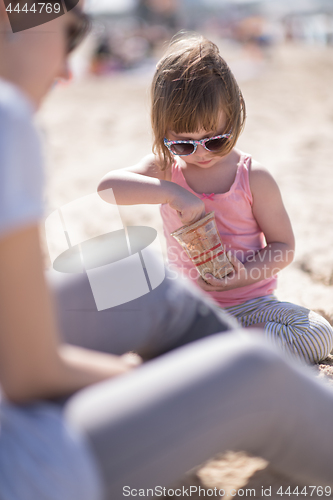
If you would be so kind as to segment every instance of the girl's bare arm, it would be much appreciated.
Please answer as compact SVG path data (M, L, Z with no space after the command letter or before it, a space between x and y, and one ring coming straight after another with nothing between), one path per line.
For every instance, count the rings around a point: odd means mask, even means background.
M265 236L267 246L261 251L265 256L265 263L275 272L282 269L291 263L294 257L295 241L291 222L283 202L279 187L270 173L259 164L254 163L250 177L250 183L253 196L253 205L252 209L254 217Z
M73 346L60 345L57 334L51 300L45 283L37 224L18 231L13 232L0 239L0 384L7 398L18 403L38 398L50 398L69 394L89 385L126 372L134 367L125 358L96 352Z
M158 161L154 155L147 155L141 162L134 166L118 170L114 170L105 175L100 182L98 188L98 193L104 201L112 203L113 199L110 195L108 189L112 188L113 194L118 205L152 204L168 204L177 211L181 223L185 224L189 224L198 220L205 215L205 210L204 203L196 196L168 179L169 177L168 172L161 170Z
M103 177L98 186L99 195L106 201L109 201L107 189L112 188L117 204L122 205L168 203L171 199L175 190L175 184L165 180L165 172L160 169L158 163L153 155L149 155L144 158L136 165L123 169L111 171Z

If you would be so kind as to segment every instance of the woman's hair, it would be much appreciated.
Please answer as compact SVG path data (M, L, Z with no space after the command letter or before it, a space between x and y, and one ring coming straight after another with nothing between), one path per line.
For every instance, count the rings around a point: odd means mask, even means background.
M244 99L236 81L229 67L220 54L218 48L215 44L204 37L196 34L188 35L181 33L172 40L165 54L159 62L153 80L151 90L152 105L151 112L151 119L154 139L153 144L153 152L159 156L162 161L163 170L173 162L172 155L164 144L163 140L169 129L177 134L186 132L193 133L201 129L209 131L217 131L223 110L227 118L226 130L221 133L227 133L231 130L232 136L224 149L216 154L220 155L229 153L235 145L244 125L246 113Z

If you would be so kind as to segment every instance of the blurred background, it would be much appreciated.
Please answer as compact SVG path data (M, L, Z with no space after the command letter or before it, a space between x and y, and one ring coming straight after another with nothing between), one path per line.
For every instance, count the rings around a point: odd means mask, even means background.
M333 6L331 0L234 0L87 0L86 9L95 19L94 29L84 56L79 63L77 58L77 72L104 75L120 71L146 68L154 64L166 42L179 30L192 30L207 33L209 37L227 42L230 48L234 50L242 48L258 59L264 58L272 47L286 41L298 41L311 45L315 44L323 46L333 45Z
M297 243L295 262L281 273L278 297L310 307L333 319L333 153L333 1L326 0L86 0L86 9L93 17L93 31L72 57L70 63L72 75L70 82L59 82L48 97L38 117L44 137L47 164L46 215L64 204L96 191L97 183L109 170L122 168L136 163L151 150L149 86L158 60L173 35L181 30L200 32L215 42L234 73L243 92L247 106L247 124L237 147L250 154L270 170L278 182L294 227ZM120 207L124 224L148 225L156 228L163 239L158 206ZM100 220L93 213L87 224L87 233L93 224L110 231L110 221ZM51 266L45 249L45 266Z

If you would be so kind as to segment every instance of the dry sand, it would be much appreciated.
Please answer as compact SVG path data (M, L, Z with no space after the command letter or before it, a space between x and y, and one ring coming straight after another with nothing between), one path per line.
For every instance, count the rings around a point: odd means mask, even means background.
M225 45L225 57L231 64L240 82L248 108L248 116L246 128L239 142L239 147L252 155L272 172L280 186L285 203L293 224L297 243L295 262L281 273L277 295L281 299L291 301L321 312L332 322L333 318L333 172L333 49L294 45L285 45L271 51L270 57L263 61L253 61L247 53ZM144 71L98 79L94 77L57 88L48 99L39 117L45 135L48 168L46 198L48 212L68 202L95 191L99 179L110 170L132 165L151 150L148 89L153 68ZM222 487L226 490L233 488L256 488L256 498L260 498L261 487L273 486L271 498L288 498L275 495L278 486L297 486L292 478L279 476L264 460L250 457L243 453L226 453L184 478L183 484L197 484L207 488ZM158 208L152 206L122 207L121 212L125 224L148 225L156 228L162 237ZM319 367L321 377L333 379L332 357ZM93 221L104 228L104 221ZM45 251L46 267L50 264Z

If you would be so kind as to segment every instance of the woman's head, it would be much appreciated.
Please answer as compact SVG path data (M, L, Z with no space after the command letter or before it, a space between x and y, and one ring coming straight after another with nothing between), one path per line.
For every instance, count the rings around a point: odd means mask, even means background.
M177 134L184 133L194 133L200 130L217 131L221 120L221 112L225 115L226 128L222 133L227 133L231 130L232 136L223 149L215 154L220 156L229 153L236 143L244 125L245 117L245 105L242 94L234 77L227 64L221 56L216 45L202 36L196 35L175 37L157 66L152 85L152 106L151 115L154 138L153 151L163 160L164 168L172 161L172 156L162 141L170 130Z
M19 86L32 100L38 106L56 78L67 78L68 74L67 65L68 52L74 47L74 37L78 42L88 24L79 6L44 24L25 30L13 33L3 4L0 0L0 76ZM48 5L58 6L59 2L51 0Z

